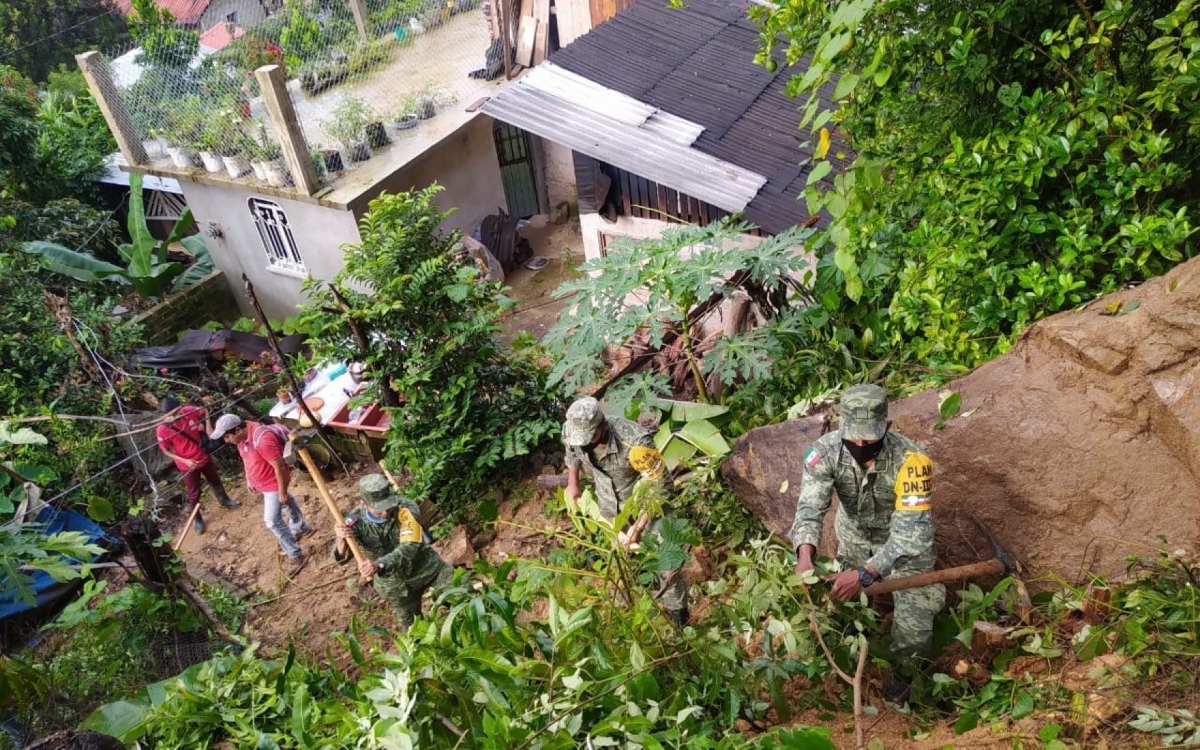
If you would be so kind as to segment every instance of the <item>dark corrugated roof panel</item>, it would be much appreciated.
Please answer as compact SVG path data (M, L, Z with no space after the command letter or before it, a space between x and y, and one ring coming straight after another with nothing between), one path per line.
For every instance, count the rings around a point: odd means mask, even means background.
M760 42L757 27L746 18L744 0L692 0L682 9L667 8L665 0L642 0L550 56L554 63L600 84L698 124L706 128L692 148L761 174L769 180L746 208L746 218L769 232L778 232L809 219L804 200L797 200L805 185L811 153L808 134L798 131L800 102L784 94L787 82L807 69L806 60L771 73L752 63ZM848 150L844 140L834 134L833 152ZM828 88L823 94L823 106L832 108ZM823 181L831 185L832 174Z

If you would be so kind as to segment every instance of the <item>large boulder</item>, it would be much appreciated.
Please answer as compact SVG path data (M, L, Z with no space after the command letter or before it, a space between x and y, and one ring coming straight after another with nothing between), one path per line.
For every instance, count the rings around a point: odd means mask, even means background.
M940 554L945 565L990 557L988 546L968 517L973 513L1036 574L1052 572L1070 581L1080 580L1089 571L1109 576L1123 571L1125 555L1147 553L1158 547L1194 549L1200 538L1200 359L1200 258L1181 265L1167 275L1030 326L1011 351L943 388L961 394L960 414L937 430L939 391L926 391L891 404L893 428L922 444L935 461L934 500ZM724 468L726 479L741 499L773 532L786 533L794 510L805 449L821 431L818 417L755 429L739 440Z

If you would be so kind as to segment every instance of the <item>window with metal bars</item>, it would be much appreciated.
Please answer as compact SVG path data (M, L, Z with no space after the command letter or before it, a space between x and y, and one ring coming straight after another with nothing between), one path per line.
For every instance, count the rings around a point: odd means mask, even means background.
M300 254L292 231L286 215L279 204L259 198L249 198L248 204L267 256L269 269L292 275L307 276L307 270Z

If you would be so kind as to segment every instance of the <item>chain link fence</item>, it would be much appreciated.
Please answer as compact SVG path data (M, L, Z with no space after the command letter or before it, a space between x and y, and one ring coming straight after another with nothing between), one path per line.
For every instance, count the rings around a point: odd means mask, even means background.
M276 131L269 119L254 71L264 65L281 65L287 73L287 90L318 173L328 184L341 169L351 169L399 143L395 157L445 133L423 123L455 105L461 107L488 92L487 81L499 76L500 45L478 0L292 0L266 11L255 0L212 0L201 20L157 27L134 47L109 51L105 56L112 90L103 93L123 101L128 127L142 141L154 168L166 170L205 170L252 183L257 181L279 187L290 184Z

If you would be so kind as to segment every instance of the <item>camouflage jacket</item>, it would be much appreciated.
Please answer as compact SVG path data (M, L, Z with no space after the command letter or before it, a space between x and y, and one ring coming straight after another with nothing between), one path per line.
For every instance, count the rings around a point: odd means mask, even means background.
M565 462L568 468L586 467L593 477L595 495L602 515L607 519L614 519L621 510L621 503L629 499L637 482L644 477L660 491L664 505L673 495L673 483L671 475L662 464L653 440L653 433L635 422L622 418L605 416L609 429L609 439L607 444L591 449L573 446L566 446ZM631 450L639 446L650 449L659 460L659 469L645 474L633 465L630 459Z
M805 467L794 520L789 535L794 548L819 542L823 519L831 504L832 492L836 489L839 500L838 524L847 524L878 551L866 562L887 577L899 561L915 558L933 558L933 525L930 501L932 481L932 462L914 442L890 430L885 436L883 448L869 469L863 469L843 447L841 431L836 431L820 437L805 455Z
M396 514L403 508L409 511L419 525L421 520L419 507L410 499L402 499L394 514L385 523L376 523L366 517L366 510L360 507L351 512L345 519L366 556L382 566L376 577L407 584L409 589L420 587L435 578L445 565L435 550L421 541L421 533L416 533L417 542L399 542L400 529ZM347 563L353 556L348 546L344 555L338 555L336 544L333 549L334 559L339 563Z

